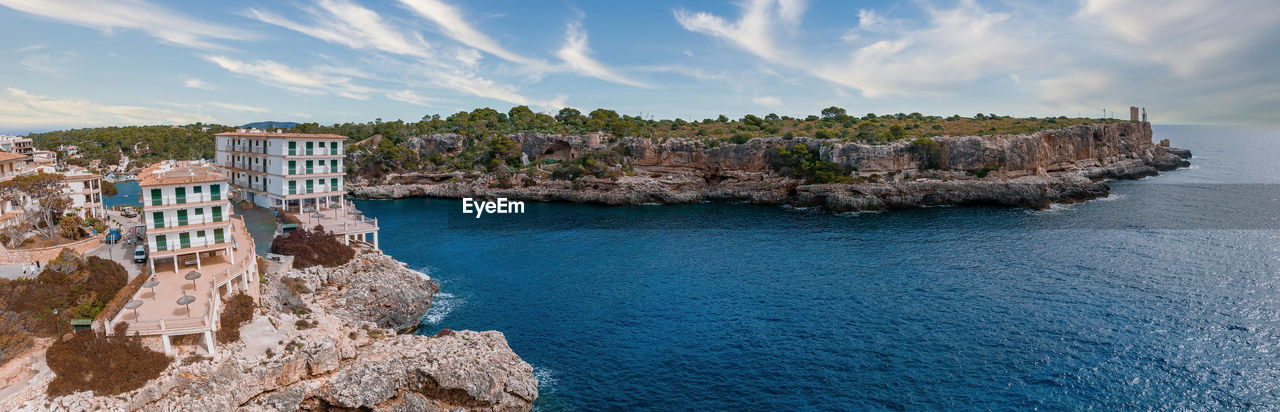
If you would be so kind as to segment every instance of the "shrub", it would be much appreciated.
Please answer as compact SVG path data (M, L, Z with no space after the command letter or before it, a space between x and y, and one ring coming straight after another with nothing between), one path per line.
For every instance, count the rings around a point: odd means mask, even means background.
M802 179L811 184L823 184L848 182L853 169L830 161L821 160L819 152L815 150L810 150L806 144L796 144L789 149L782 147L775 148L771 155L770 164L773 169L781 174L792 177Z
M924 137L920 137L913 140L911 144L911 148L915 153L920 162L919 169L937 169L941 167L941 145L936 141L932 139Z
M304 330L312 328L313 324L304 319L298 319L295 323L295 327L299 330Z
M229 301L220 318L220 328L218 332L218 339L220 343L228 343L238 341L240 338L239 328L252 319L255 306L253 298L240 292Z
M76 332L72 338L54 343L46 352L47 365L57 376L48 384L47 393L52 397L83 391L92 391L98 396L110 396L138 389L147 382L157 377L168 367L172 359L162 353L153 351L143 346L138 338L123 335L128 325L121 323L117 327L115 336L110 336L87 329Z
M272 242L271 253L294 256L293 265L297 268L304 268L317 265L328 267L335 267L349 262L355 255L354 249L344 244L333 234L324 230L322 226L318 225L311 230L301 229L277 236Z

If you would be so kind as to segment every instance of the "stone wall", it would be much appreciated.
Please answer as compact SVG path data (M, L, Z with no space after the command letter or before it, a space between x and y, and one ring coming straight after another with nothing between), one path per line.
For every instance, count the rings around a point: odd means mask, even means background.
M82 255L91 250L95 249L103 244L103 239L99 236L92 236L92 237L67 244L43 248L25 249L6 249L0 250L0 264L29 264L32 262L46 262L56 258L63 249L69 248Z

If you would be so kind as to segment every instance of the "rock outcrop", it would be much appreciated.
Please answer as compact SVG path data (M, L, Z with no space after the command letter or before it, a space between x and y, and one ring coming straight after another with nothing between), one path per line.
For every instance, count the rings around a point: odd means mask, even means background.
M375 321L379 327L392 329L402 333L411 332L417 328L423 315L430 308L434 294L439 288L427 275L409 268L403 263L381 254L364 252L345 265L333 268L317 266L290 271L281 281L291 283L291 288L269 288L263 302L282 312L291 312L297 298L295 291L314 292L317 301L322 302L330 312L344 317Z
M377 315L378 307L365 298L383 293L373 290L369 296L354 289L373 287L379 290L408 287L420 290L434 290L425 275L405 268L402 263L376 252L364 251L351 263L340 268L296 270L266 279L262 307L252 322L241 327L242 341L220 347L218 357L187 356L176 361L165 373L142 388L125 394L107 397L85 392L49 399L42 395L23 404L23 409L64 411L103 410L173 411L178 410L222 411L361 410L388 411L528 411L539 394L531 366L511 351L502 332L458 331L435 337L396 334L392 327L404 322ZM385 277L388 282L366 281L361 277ZM411 318L418 319L426 312L424 307Z
M1038 207L1105 196L1110 192L1105 179L1135 179L1189 165L1190 152L1169 146L1167 141L1154 145L1149 122L1112 122L1013 135L937 137L936 169L920 170L922 156L910 141L879 145L801 138L757 138L742 144L723 143L710 146L701 141L682 139L655 140L628 137L602 140L599 135L571 136L525 133L509 135L528 160L572 159L592 151L613 150L624 153L633 173L604 177L583 176L572 181L558 180L533 173L502 177L481 173L415 173L386 175L376 179L351 179L348 186L352 195L370 198L435 197L451 198L478 197L542 201L563 201L616 205L713 201L748 201L756 203L820 206L839 211L871 210L946 204L989 204ZM853 183L807 185L802 180L777 174L771 166L776 147L790 149L800 144L819 150L819 158L855 171ZM430 148L456 145L457 135L432 135L410 138L409 145L423 155L440 152Z

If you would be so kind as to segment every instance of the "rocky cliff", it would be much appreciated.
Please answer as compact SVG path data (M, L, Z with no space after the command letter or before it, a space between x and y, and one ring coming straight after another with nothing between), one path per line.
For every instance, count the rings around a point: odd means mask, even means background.
M352 262L339 268L294 270L282 275L267 276L260 310L252 322L241 327L242 341L220 346L218 356L183 355L160 377L134 392L102 398L86 392L50 399L41 395L22 404L21 409L71 411L91 410L204 411L374 410L379 411L528 411L538 394L532 367L513 352L501 332L447 331L435 337L395 334L395 330L410 323L399 317L402 306L393 306L403 297L416 296L416 292L395 294L394 288L435 291L427 277L378 252L364 251ZM427 309L416 307L405 318L420 319ZM385 317L378 311L389 308L396 313ZM384 299L387 306L371 304Z
M547 159L562 161L601 151L623 152L629 172L564 180L551 179L545 172L551 165L536 166L522 174L464 173L416 173L387 175L376 179L353 179L348 183L352 195L372 198L429 197L503 197L522 200L583 202L605 204L681 203L714 200L747 201L758 203L821 206L840 211L896 208L943 204L990 204L1043 207L1055 202L1071 202L1108 195L1107 179L1134 179L1189 165L1187 151L1153 143L1149 122L1112 122L1013 135L935 137L936 151L928 152L908 141L877 145L805 138L758 138L742 144L716 143L682 139L602 138L598 135L568 136L527 133L509 135L525 157L536 164ZM799 144L819 153L819 159L853 171L850 183L812 184L777 172L777 149L793 149ZM405 145L423 155L456 153L463 146L457 135L433 135L410 138ZM931 168L920 167L927 159Z

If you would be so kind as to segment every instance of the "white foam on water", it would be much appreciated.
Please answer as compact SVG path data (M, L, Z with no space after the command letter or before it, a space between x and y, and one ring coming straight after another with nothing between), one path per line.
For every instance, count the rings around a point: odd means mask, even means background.
M541 394L549 393L553 392L558 382L553 371L545 367L535 366L533 369L533 376L537 379L539 392Z
M1123 195L1113 193L1106 197L1096 198L1089 201L1106 202L1115 201L1124 199L1126 197Z
M877 214L884 213L884 210L864 210L860 211L856 211L838 212L834 215L848 217L853 217L870 214Z
M457 297L451 293L443 292L439 292L435 294L431 307L421 321L431 325L437 325L443 320L455 309L465 303L465 300Z
M1080 203L1065 204L1059 203L1052 203L1048 209L1039 210L1033 209L1027 209L1026 213L1035 215L1048 214L1055 214L1070 211L1077 207Z

